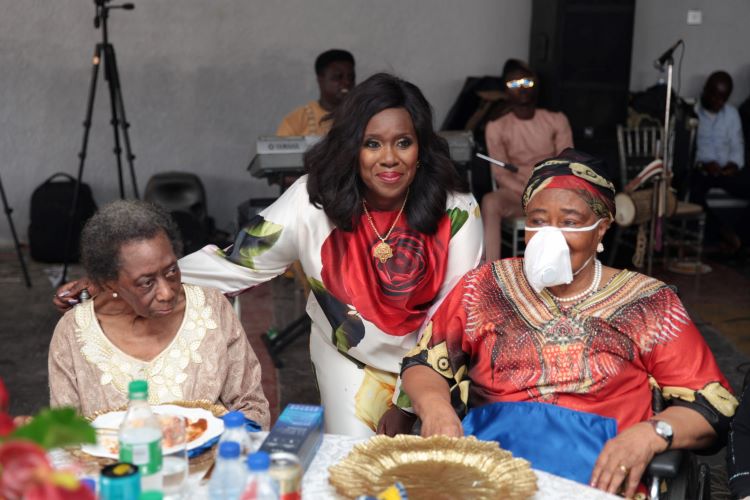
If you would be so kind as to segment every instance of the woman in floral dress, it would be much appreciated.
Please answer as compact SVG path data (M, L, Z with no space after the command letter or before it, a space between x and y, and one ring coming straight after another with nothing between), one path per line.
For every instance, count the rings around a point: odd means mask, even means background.
M448 145L433 130L430 106L416 86L390 75L378 73L355 88L333 115L333 125L327 136L307 153L304 163L309 174L299 179L276 202L247 224L228 253L210 245L179 261L185 282L217 287L227 293L239 293L283 273L292 262L299 259L312 289L306 308L312 322L310 342L311 356L325 410L326 431L357 436L372 436L385 412L393 406L396 379L402 357L416 344L416 332L429 312L463 275L478 264L482 251L482 229L476 200L467 192L449 157Z

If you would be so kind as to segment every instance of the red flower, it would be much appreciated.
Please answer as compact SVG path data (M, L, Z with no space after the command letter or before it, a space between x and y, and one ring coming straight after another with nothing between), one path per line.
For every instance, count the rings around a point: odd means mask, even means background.
M94 494L78 481L72 473L55 471L51 468L43 448L36 444L28 441L17 440L6 442L0 446L0 498L10 500L22 498L28 500L94 500Z
M15 430L15 426L12 418L6 413L0 412L0 438L7 436Z
M4 383L0 377L0 412L7 412L9 407L9 398L7 390Z
M0 446L0 469L2 473L0 477L0 498L12 499L23 497L26 490L41 477L47 474L51 471L44 449L32 442L19 440L6 442Z
M438 293L446 273L448 248L450 237L450 221L448 217L442 218L435 235L424 235L409 228L403 215L387 240L393 251L393 256L384 263L373 256L373 248L380 243L364 214L354 230L349 233L336 228L325 241L321 250L323 283L328 292L341 302L352 305L360 315L388 334L400 336L410 333L417 329L424 319L425 313ZM372 218L383 235L395 219L395 212L372 212ZM332 319L332 311L326 311L334 329L344 322L345 317Z

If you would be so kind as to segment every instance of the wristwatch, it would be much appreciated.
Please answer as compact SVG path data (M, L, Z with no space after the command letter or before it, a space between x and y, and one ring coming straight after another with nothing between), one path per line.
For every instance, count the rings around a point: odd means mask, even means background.
M648 422L652 425L657 435L664 439L667 443L667 450L671 447L673 439L673 430L671 425L667 422L662 420L654 419L650 419Z

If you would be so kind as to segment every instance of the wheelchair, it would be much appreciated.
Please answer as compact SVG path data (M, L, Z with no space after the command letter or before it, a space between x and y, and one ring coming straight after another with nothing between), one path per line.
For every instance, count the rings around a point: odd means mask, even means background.
M710 468L706 463L699 464L695 452L688 450L668 450L653 457L644 474L643 481L647 485L650 500L710 500L711 496L710 483ZM666 405L661 393L658 389L654 388L652 394L652 407L656 415L665 409Z

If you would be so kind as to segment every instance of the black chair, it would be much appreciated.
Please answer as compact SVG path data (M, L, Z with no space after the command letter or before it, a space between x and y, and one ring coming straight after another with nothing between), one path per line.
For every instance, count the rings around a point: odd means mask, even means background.
M182 234L184 253L190 253L199 249L208 243L213 231L213 222L208 215L205 189L199 177L195 174L184 172L166 172L156 174L149 179L145 190L144 199L161 207L171 214Z
M669 450L655 456L649 464L645 473L644 482L649 488L649 497L653 500L707 500L711 499L710 480L710 468L706 463L698 464L696 454L688 450ZM664 410L667 405L659 390L655 387L652 392L652 407L656 415Z

